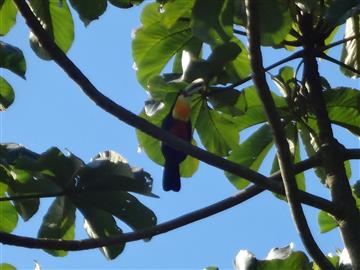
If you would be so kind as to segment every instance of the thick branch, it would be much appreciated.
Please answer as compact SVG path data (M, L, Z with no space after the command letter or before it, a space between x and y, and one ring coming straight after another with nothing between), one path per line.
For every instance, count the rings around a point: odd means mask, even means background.
M271 92L267 83L263 66L260 45L260 38L259 21L260 19L257 15L257 8L261 0L246 0L246 4L248 16L249 46L251 64L253 71L253 80L257 90L260 99L262 103L270 125L274 133L274 139L277 150L279 164L287 198L293 217L295 223L305 247L316 263L323 269L334 269L334 268L319 248L312 235L308 225L299 199L295 176L289 147L282 124L271 95Z
M32 31L37 37L42 46L59 66L82 88L83 92L101 108L125 123L138 129L151 136L164 142L174 148L198 159L210 165L242 177L257 185L262 188L266 189L279 194L284 194L284 190L281 184L275 181L269 179L263 175L257 172L235 163L220 157L184 141L147 121L122 107L101 93L76 66L48 36L24 0L14 0L20 12ZM315 196L304 192L303 196L312 201Z
M319 135L321 147L320 149L322 164L326 172L326 183L330 188L333 201L342 211L340 216L336 216L346 248L347 247L354 269L360 269L360 216L354 200L343 162L343 148L334 137L331 125L322 91L321 81L318 69L318 64L316 59L317 51L314 46L315 42L317 38L313 28L310 14L303 14L300 20L300 27L304 37L304 76L308 85L313 110L316 117L319 130Z

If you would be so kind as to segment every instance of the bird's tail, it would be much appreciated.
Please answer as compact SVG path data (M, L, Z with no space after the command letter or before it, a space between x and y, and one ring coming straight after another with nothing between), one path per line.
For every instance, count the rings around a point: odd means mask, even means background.
M178 163L171 160L165 162L163 174L163 187L164 191L167 191L172 190L176 192L180 191L181 186L179 168L179 163Z

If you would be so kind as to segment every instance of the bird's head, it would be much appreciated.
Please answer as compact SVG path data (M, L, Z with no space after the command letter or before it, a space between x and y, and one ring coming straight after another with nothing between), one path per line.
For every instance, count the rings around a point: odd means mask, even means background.
M173 108L172 114L173 118L178 120L185 121L185 122L189 120L191 115L191 96L186 96L182 94L180 94L177 99L175 104Z

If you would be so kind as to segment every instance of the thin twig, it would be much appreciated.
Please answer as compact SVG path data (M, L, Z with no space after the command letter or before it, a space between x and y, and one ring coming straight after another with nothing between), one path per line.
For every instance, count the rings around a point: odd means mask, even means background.
M303 243L305 247L316 263L323 269L335 269L318 246L307 223L298 195L299 191L297 186L289 147L284 130L268 85L266 79L262 60L262 56L260 46L260 37L259 20L262 20L257 15L257 8L262 0L245 0L248 18L248 28L249 44L250 60L253 72L253 80L257 90L259 97L262 102L269 124L273 131L275 144L277 149L278 160L288 203L295 223Z
M319 55L319 57L335 64L339 65L339 66L344 68L360 76L360 70L358 70L338 60L323 53Z
M300 50L283 59L274 63L271 65L265 68L265 71L268 71L285 63L302 57L304 52L304 50ZM356 34L347 38L334 42L328 45L323 46L316 49L316 53L319 54L329 49L347 42L357 38L360 37L360 34ZM228 86L227 89L232 89L251 80L252 76L252 74L235 83Z

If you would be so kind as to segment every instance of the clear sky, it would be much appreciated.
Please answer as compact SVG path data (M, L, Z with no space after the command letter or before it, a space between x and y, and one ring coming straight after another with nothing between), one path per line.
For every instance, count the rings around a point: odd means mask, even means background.
M1 131L1 142L13 142L20 143L32 150L40 153L54 145L65 151L67 149L87 162L100 151L113 150L126 157L131 165L142 167L150 173L154 179L154 193L159 195L160 199L137 197L155 212L160 223L230 196L236 193L235 189L228 181L222 172L202 163L198 172L190 179L183 179L183 187L180 193L163 192L161 186L162 167L155 164L143 153L138 153L138 145L135 135L135 130L98 108L62 70L53 62L48 62L38 59L28 45L28 30L22 18L18 15L16 25L3 40L21 48L25 55L27 63L26 81L4 70L0 72L14 87L16 94L15 104L0 115ZM160 269L200 269L211 265L218 266L222 269L232 269L233 260L239 249L247 249L263 259L271 248L288 244L294 241L296 250L304 250L293 223L289 209L285 203L274 198L271 193L266 192L243 204L209 218L153 238L150 242L135 242L127 244L124 252L113 261L107 261L98 250L74 252L63 258L53 257L42 251L0 245L0 262L8 262L20 269L34 269L34 259L45 269ZM136 113L140 112L147 97L146 93L137 82L131 54L131 31L139 26L139 15L143 6L127 10L120 10L110 6L102 17L85 28L73 11L76 25L75 41L68 55L103 93L107 95L126 108ZM309 223L320 246L325 253L334 252L336 248L343 248L337 229L324 235L320 234L317 224L317 210L305 206ZM38 213L27 223L20 222L15 230L16 234L35 236L51 199L43 199ZM340 74L337 67L321 62L321 71L334 87L345 85L360 88L359 81L350 80ZM306 173L308 190L328 197L328 192L323 188L313 173ZM336 134L341 142L350 147L359 147L359 140L347 132L337 128ZM87 237L82 227L84 218L77 212L76 239L82 239ZM279 52L268 48L264 54L266 63L270 63L279 59ZM354 164L352 182L360 178L359 163ZM267 159L263 172L267 174L272 159ZM125 225L118 223L124 230L130 231ZM339 50L334 50L334 55L339 55ZM247 135L240 135L243 140Z

